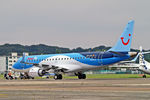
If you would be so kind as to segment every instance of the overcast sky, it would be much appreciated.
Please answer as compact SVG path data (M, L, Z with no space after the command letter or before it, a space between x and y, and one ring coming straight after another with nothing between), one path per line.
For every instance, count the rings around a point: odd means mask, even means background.
M144 49L150 49L150 10L150 0L1 0L0 3L0 44L11 43L17 43L25 45L40 44L45 44L55 46L67 47L72 48L81 47L86 48L100 46L100 45L113 46L116 42L123 31L125 26L129 20L134 19L135 23L134 34L132 42L132 48L139 48L140 45L142 45Z

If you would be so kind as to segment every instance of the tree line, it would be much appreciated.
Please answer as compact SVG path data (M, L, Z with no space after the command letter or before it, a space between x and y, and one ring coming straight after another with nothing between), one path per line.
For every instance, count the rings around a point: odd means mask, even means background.
M31 55L49 54L64 53L82 52L86 52L101 51L106 51L112 47L108 47L101 45L103 46L100 46L92 48L86 48L86 49L79 47L73 49L61 47L55 46L50 46L43 44L32 45L28 46L30 45L13 44L3 44L5 45L0 45L0 56L8 56L13 52L17 52L19 56L20 55L21 56L23 52L27 52ZM150 54L148 54L145 56L146 60L150 61ZM131 51L134 51L139 52L139 50L135 49L131 49ZM147 51L149 51L148 49Z

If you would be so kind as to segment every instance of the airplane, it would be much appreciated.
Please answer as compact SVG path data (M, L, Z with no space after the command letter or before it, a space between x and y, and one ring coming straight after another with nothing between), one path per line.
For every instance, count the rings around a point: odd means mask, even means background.
M54 73L55 73L54 78L55 80L60 79L60 81L63 77L62 74L69 73L74 73L77 77L78 75L78 79L86 79L86 74L83 73L83 72L88 70L92 70L116 63L128 59L137 55L137 52L131 52L130 50L133 32L134 22L134 20L130 20L132 21L129 21L115 46L111 48L107 51L103 52L90 52L72 53L57 54L39 55L35 55L27 56L23 55L23 57L19 58L17 62L12 66L12 70L14 71L23 72L29 73L27 74L32 77L42 76L51 71Z
M146 52L143 52L141 45L140 47L140 51L135 58L130 61L123 61L119 62L119 64L123 64L123 65L128 63L130 66L130 64L134 64L134 68L136 65L137 69L138 70L145 73L142 75L144 79L145 77L146 79L146 75L144 74L149 74L150 76L150 63L144 59L144 55L150 53L150 51ZM136 63L136 62L138 58L139 56L139 63Z
M149 74L150 76L150 63L144 59L144 54L150 53L150 52L142 52L142 47L140 47L140 51L137 56L139 55L139 69L137 69L145 73L144 76L143 74L143 78L146 78L146 75L145 74Z

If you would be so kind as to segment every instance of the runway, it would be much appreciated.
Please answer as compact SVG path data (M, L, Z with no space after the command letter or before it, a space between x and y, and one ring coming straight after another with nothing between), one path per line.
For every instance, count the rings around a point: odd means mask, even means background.
M136 78L130 79L132 78L128 79L88 79L84 80L72 79L56 80L50 79L27 80L0 80L0 100L148 100L150 97L150 79Z

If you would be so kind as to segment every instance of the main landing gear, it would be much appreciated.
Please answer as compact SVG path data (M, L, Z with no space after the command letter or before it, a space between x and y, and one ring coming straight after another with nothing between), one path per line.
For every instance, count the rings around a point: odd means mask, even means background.
M20 79L34 79L34 77L29 76L28 73L23 73L25 74L20 73Z
M79 79L86 79L86 74L81 74L83 73L79 72L74 74L79 77L77 78Z
M63 78L61 74L56 74L55 76L54 74L54 79L57 80L62 80L62 78Z

